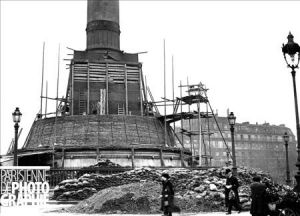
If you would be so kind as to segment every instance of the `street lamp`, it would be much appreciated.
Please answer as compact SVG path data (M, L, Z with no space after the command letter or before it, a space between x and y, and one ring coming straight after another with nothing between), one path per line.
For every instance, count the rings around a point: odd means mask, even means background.
M287 176L286 181L287 185L290 185L291 182L290 177L289 163L288 154L288 148L289 136L286 131L283 136L284 142L285 142L286 158L286 174Z
M17 152L18 142L18 132L19 124L18 124L21 120L22 113L20 111L18 107L16 107L15 111L12 113L13 121L15 124L14 126L15 130L15 134L14 151L14 160L13 164L14 166L18 166Z
M296 167L298 167L298 171L295 176L296 181L296 185L293 191L300 192L300 131L299 118L298 109L297 94L295 77L296 73L295 69L298 68L299 63L300 59L300 46L296 43L293 40L293 36L290 32L287 38L288 39L288 43L284 45L283 43L282 51L284 56L284 58L286 63L288 67L292 69L291 74L292 74L293 84L294 97L295 105L296 120L297 136L297 151L298 153ZM297 55L297 58L295 62L295 59L295 55Z
M228 120L230 127L232 143L232 154L233 166L232 170L233 168L233 175L236 176L237 174L236 159L235 155L235 151L234 134L234 127L236 119L236 117L235 117L233 112L232 111L228 117Z

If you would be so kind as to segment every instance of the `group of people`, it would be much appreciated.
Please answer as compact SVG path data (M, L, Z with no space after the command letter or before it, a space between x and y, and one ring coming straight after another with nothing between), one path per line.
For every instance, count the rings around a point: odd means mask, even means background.
M265 200L266 194L266 185L260 182L261 180L259 176L255 176L253 179L253 183L250 185L251 193L251 206L250 213L254 216L266 216L268 211L267 204ZM239 184L238 180L233 174L231 169L226 169L225 174L226 174L225 197L225 204L227 208L227 214L231 214L232 208L235 207L239 214L242 209L239 203L240 203L238 190ZM162 184L161 209L165 216L172 216L172 212L174 212L174 207L177 208L179 207L174 206L174 191L173 186L169 179L171 177L166 173L162 173Z

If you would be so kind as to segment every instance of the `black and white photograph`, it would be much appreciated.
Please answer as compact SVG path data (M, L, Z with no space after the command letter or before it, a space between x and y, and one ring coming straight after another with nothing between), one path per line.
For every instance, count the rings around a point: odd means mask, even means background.
M300 128L298 104L300 49L300 1L152 0L0 0L1 26L1 76L0 191L0 216L25 214L47 216L123 215L168 216L198 215L217 216L225 215L246 216L300 216Z

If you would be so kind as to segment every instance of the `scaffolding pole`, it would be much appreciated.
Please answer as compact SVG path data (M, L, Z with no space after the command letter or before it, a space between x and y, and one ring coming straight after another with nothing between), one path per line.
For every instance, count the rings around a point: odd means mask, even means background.
M52 151L53 149L52 158L52 166L54 169L55 161L55 154L54 150L55 152L54 146L56 145L57 139L57 120L58 104L58 100L56 100L56 104L55 119L54 134L55 138L54 136L55 141L52 145ZM58 54L58 66L57 81L56 98L58 98L59 84L60 67L60 45L59 43Z
M43 42L43 50L42 65L42 78L41 87L41 91L40 106L40 113L42 117L42 103L43 89L44 74L44 60L45 46L45 42Z
M198 166L201 167L202 165L202 155L201 140L202 133L201 130L201 115L200 111L201 113L200 106L200 99L198 102L198 128L199 132L198 141L199 146L198 147L199 161ZM199 89L199 93L200 95L200 91Z
M164 40L164 45L163 43L164 47L163 46L164 54L164 134L165 146L167 146L167 130L166 115L166 61L165 46L165 38Z
M47 108L48 94L48 81L46 81L46 96L45 109L45 117L46 119L47 112Z

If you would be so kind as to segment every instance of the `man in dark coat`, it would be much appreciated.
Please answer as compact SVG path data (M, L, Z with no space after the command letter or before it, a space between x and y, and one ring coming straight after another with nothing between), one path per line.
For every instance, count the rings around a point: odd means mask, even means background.
M250 185L251 193L251 197L252 201L251 204L251 208L250 212L252 215L253 216L266 216L267 214L267 204L265 199L266 193L266 185L260 182L261 180L259 176L255 176L253 179L254 182Z
M239 185L238 181L236 177L232 175L232 171L230 169L226 169L226 174L227 176L225 190L225 203L227 203L228 209L227 214L231 214L232 207L234 206L238 212L239 213L241 212L241 208L239 204L239 198L238 189ZM231 190L232 190L234 194L234 198L230 199L229 195Z
M166 173L163 173L162 176L162 192L161 205L161 209L164 213L165 216L172 216L173 207L174 193L173 186L171 182L169 180L170 176Z

